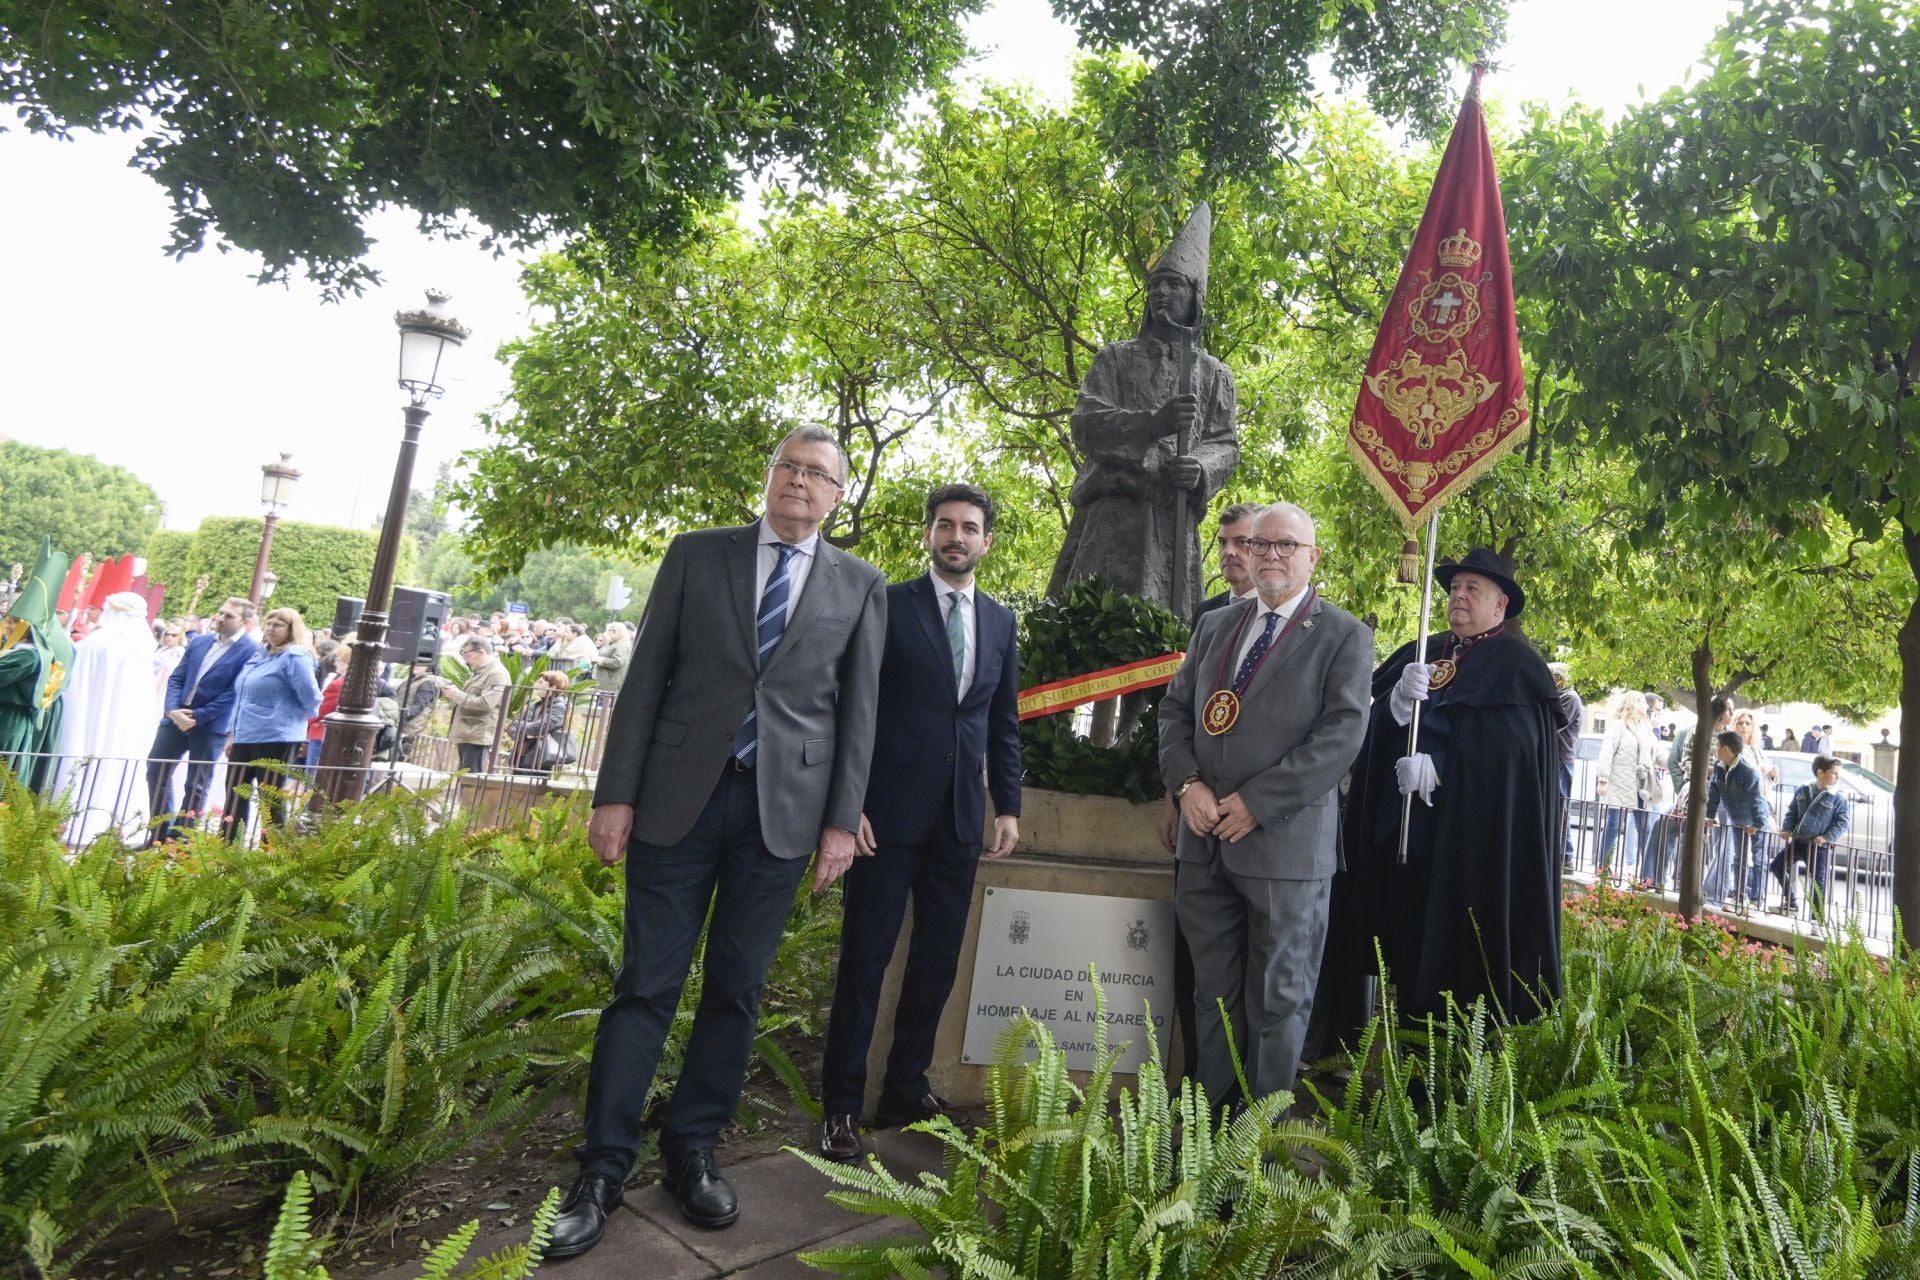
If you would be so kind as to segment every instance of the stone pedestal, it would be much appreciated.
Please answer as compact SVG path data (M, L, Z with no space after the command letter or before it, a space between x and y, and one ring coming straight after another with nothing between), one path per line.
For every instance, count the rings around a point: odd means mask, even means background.
M1074 795L1026 788L1022 796L1021 841L1015 853L997 861L981 860L954 986L939 1027L930 1079L934 1092L960 1105L979 1106L986 1098L987 1068L961 1061L983 898L987 888L1011 888L1172 901L1174 884L1173 859L1160 845L1156 833L1162 801L1136 805L1119 798ZM871 1116L884 1075L886 1057L892 1041L893 1015L911 931L911 912L885 977L869 1060L867 1114ZM1115 1076L1115 1085L1132 1087L1132 1075Z

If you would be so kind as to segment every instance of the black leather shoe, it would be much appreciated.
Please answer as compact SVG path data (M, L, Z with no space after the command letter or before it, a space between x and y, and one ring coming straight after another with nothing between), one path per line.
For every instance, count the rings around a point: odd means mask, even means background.
M882 1099L877 1110L876 1123L884 1127L895 1127L930 1120L944 1115L957 1126L965 1128L969 1122L968 1114L930 1091L915 1100Z
M731 1225L739 1216L737 1197L730 1185L718 1172L713 1153L709 1149L689 1152L669 1162L665 1186L678 1202L683 1214L691 1224L708 1228L719 1228Z
M863 1146L854 1115L846 1113L837 1113L826 1116L818 1151L824 1158L843 1163L854 1162L862 1152Z
M601 1240L607 1218L622 1199L622 1188L617 1181L600 1174L583 1174L576 1180L562 1204L561 1211L554 1224L544 1256L549 1259L576 1256L593 1248Z

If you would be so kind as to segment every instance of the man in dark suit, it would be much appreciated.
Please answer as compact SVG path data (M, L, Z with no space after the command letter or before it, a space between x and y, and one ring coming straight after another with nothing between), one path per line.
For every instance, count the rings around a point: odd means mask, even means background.
M1325 938L1339 822L1338 783L1359 750L1365 729L1372 655L1372 634L1354 617L1319 599L1310 582L1319 554L1311 518L1296 505L1278 504L1259 515L1249 545L1258 596L1203 617L1186 659L1160 705L1160 759L1165 782L1181 808L1176 909L1192 950L1199 996L1199 1067L1208 1099L1215 1107L1233 1095L1236 1073L1219 1005L1223 1002L1248 1083L1259 1098L1294 1086Z
M715 1166L713 1148L736 1109L755 1037L761 989L811 853L816 893L852 864L872 749L887 607L884 578L869 565L831 546L818 530L845 490L846 459L830 432L806 426L784 438L768 465L765 516L752 525L682 534L671 542L661 563L611 718L588 830L589 843L604 864L627 858L623 964L596 1033L588 1084L580 1172L553 1230L549 1258L581 1254L597 1244L636 1156L648 1092L709 910L701 996L675 1089L665 1105L660 1137L669 1190L694 1225L723 1228L738 1218L737 1196Z
M1004 857L1017 844L1021 764L1015 624L1012 612L975 587L974 571L992 542L995 507L986 491L967 483L939 487L926 498L924 541L932 561L929 574L890 587L876 746L861 823L862 857L848 874L838 975L824 1058L822 1155L852 1161L862 1150L857 1124L866 1093L868 1056L884 972L893 953L911 892L915 919L876 1119L882 1125L909 1123L953 1112L927 1082L938 1024L951 990L970 910L984 821L983 763L996 814L989 859Z
M214 763L224 749L234 711L234 686L238 675L260 648L245 628L256 612L251 602L236 597L227 599L213 617L214 631L192 637L168 681L163 715L150 750L148 773L150 812L158 821L152 839L156 844L176 837L180 815L196 815L203 808ZM174 801L173 774L182 755L189 759L185 793L179 806Z

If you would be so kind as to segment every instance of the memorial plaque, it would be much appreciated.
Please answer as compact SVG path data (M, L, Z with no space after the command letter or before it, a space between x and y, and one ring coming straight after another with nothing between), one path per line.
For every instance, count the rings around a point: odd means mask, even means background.
M985 896L969 999L963 1063L991 1065L1001 1032L1024 1008L1049 1029L1073 1069L1092 1069L1096 1028L1095 974L1104 993L1108 1043L1125 1047L1114 1069L1135 1074L1148 1055L1146 1035L1156 1035L1164 1059L1173 1022L1173 904L1165 901L989 887Z

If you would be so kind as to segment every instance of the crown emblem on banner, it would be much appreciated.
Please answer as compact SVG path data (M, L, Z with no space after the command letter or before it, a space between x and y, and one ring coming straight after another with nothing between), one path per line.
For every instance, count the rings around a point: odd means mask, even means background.
M1463 227L1458 233L1442 240L1439 245L1438 258L1443 265L1460 270L1466 270L1476 264L1482 256L1483 250L1480 244L1467 235Z

